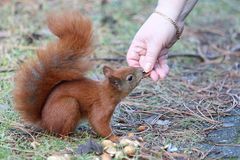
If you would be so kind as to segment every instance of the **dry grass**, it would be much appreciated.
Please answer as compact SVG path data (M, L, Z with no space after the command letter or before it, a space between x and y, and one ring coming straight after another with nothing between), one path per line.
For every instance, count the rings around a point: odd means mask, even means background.
M239 43L240 25L238 8L239 4L238 0L231 1L223 0L216 2L202 0L188 18L183 39L172 48L169 60L171 70L170 74L166 80L155 83L148 79L143 80L137 89L120 104L114 115L112 124L115 132L120 135L125 135L130 132L145 139L138 155L134 158L159 159L193 158L198 159L204 159L211 152L198 148L197 144L205 139L208 133L215 129L222 127L221 117L232 115L234 110L239 109L240 105L240 56L239 51L233 51ZM48 31L44 22L45 14L49 11L63 8L78 9L90 16L94 21L96 40L96 48L94 60L96 64L95 70L91 72L90 76L96 79L102 78L101 70L103 64L108 63L116 66L125 65L125 53L134 34L154 7L154 0L144 1L133 0L124 2L117 0L101 6L100 2L83 0L79 1L38 1L33 0L19 1L4 0L0 2L0 105L7 107L8 109L0 111L0 159L44 159L55 152L73 152L76 147L90 137L98 138L90 129L84 128L66 139L61 139L21 124L18 115L12 110L11 91L13 87L13 75L18 66L26 57L33 56L38 47L46 44L53 37ZM178 148L178 152L168 152L165 147L171 143ZM83 157L75 156L74 159L92 159L94 155L87 155ZM36 148L32 147L32 142L41 143ZM139 126L144 126L144 130L139 131Z

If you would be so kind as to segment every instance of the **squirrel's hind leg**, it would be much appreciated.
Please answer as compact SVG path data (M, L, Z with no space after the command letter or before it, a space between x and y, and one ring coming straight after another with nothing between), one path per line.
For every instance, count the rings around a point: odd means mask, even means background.
M67 97L56 101L53 103L50 102L45 105L43 110L42 112L42 116L41 127L51 132L59 134L61 136L65 136L74 131L78 124L81 117L78 101L75 99L71 97Z

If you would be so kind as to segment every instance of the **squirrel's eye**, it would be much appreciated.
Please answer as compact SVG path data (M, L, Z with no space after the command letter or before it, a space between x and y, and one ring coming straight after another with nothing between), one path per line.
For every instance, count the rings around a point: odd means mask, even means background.
M126 78L126 80L131 81L133 80L133 76L132 75L128 75Z

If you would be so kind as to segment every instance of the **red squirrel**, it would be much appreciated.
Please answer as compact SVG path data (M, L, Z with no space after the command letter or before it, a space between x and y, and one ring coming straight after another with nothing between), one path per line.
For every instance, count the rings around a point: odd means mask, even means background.
M38 50L37 57L30 59L21 65L20 69L17 71L15 79L15 87L13 91L13 95L15 104L15 109L19 112L21 117L26 121L36 125L46 130L57 134L61 136L65 136L74 131L81 120L87 119L92 127L100 136L108 138L113 141L118 141L119 137L113 134L110 125L112 115L117 104L135 88L143 77L144 73L140 69L131 67L125 67L118 69L113 69L108 66L103 66L103 72L106 78L102 81L97 81L87 78L85 74L89 70L91 65L89 57L92 53L93 49L92 42L92 25L90 20L76 11L70 11L57 14L50 14L47 19L49 30L59 38L56 41L48 44L46 48Z

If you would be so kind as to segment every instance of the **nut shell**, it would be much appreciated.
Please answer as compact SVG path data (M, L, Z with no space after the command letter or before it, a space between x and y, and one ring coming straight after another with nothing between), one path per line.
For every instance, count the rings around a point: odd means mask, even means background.
M117 151L115 147L111 146L110 146L108 147L107 147L104 149L106 153L111 154L109 155L114 156L115 155Z
M106 153L103 153L101 156L101 160L111 160L112 159L110 155Z
M122 139L121 139L119 143L120 145L120 146L124 147L132 143L132 141L128 139L124 138Z
M111 146L114 146L114 143L110 140L103 140L101 144L102 144L103 148Z
M128 146L124 147L123 151L126 155L131 157L134 156L136 152L136 148L135 147L130 145L131 146Z

